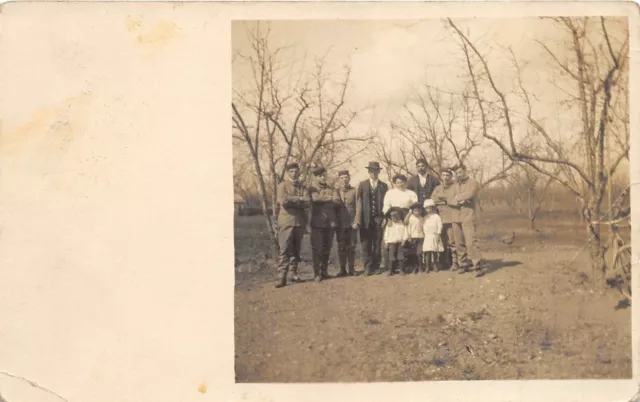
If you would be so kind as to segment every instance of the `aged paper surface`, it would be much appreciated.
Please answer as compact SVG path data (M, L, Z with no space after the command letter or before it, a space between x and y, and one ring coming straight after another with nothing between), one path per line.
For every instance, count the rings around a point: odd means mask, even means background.
M299 3L15 3L3 4L0 16L1 104L0 171L0 394L5 401L215 401L386 400L569 401L626 401L638 390L638 313L633 313L633 380L491 381L330 384L235 384L234 373L234 215L232 207L231 70L232 20L360 19L509 18L528 16L613 16L629 18L630 88L637 88L638 10L634 3L617 2L500 4L492 3ZM631 161L638 152L638 113L630 113ZM637 91L630 90L630 110L637 110ZM637 164L631 163L631 184L639 180ZM632 199L638 199L637 186L631 185ZM634 289L638 288L638 275L633 275Z

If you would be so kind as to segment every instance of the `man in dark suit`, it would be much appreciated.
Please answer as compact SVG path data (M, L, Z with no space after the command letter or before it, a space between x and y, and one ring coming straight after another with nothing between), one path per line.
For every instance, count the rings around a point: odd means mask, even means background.
M358 186L356 194L356 218L353 225L353 229L359 229L363 253L364 261L365 275L371 275L380 268L381 260L382 226L384 218L382 211L384 198L388 189L388 185L378 179L381 168L378 162L370 162L367 168L369 172L369 179L361 182Z
M419 203L423 204L425 200L430 199L434 189L440 184L439 180L428 172L428 163L424 158L416 160L417 174L410 178L407 184L407 188L417 194Z

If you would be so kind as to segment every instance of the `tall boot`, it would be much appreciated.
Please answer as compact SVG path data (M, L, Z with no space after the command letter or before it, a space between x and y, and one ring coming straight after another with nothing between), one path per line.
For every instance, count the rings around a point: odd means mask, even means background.
M278 282L275 286L275 288L281 288L287 285L287 280L286 275L280 275Z

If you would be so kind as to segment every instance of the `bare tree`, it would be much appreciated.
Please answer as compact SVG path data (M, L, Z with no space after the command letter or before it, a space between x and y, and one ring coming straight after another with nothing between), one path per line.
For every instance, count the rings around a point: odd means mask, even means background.
M294 160L301 165L303 177L307 176L311 166L318 164L335 167L348 161L353 143L366 142L368 138L352 134L348 129L358 113L346 109L345 103L350 77L350 68L345 66L340 74L329 75L325 70L326 64L324 59L317 59L313 68L309 69L305 58L299 59L291 52L292 47L272 47L270 39L271 30L257 22L248 26L247 33L251 49L247 54L238 53L234 55L235 68L244 68L251 72L249 81L244 75L239 82L234 82L232 107L233 136L236 145L244 147L249 155L261 199L262 208L271 238L274 252L279 252L276 218L278 211L277 186L283 180L286 165Z
M486 175L485 162L480 156L482 153L480 148L483 138L482 131L479 125L479 108L471 95L468 87L458 93L444 91L432 86L426 85L419 89L414 89L412 97L404 104L402 116L390 123L390 140L380 135L376 143L375 150L378 159L386 166L389 176L394 172L410 174L413 163L417 158L423 158L429 161L433 174L438 176L442 167L463 164L467 166L469 173L477 179L483 187L503 178L505 173L515 165L507 158L499 170L490 175ZM470 158L474 153L476 158Z
M486 57L461 29L450 18L447 22L458 39L467 64L467 71L473 85L474 95L482 116L483 136L494 142L511 160L523 163L542 175L562 185L580 200L589 239L589 249L594 273L603 274L606 269L605 255L599 222L603 217L603 199L613 176L622 160L628 157L629 148L628 135L628 119L626 83L628 75L627 62L629 48L627 27L616 26L617 35L610 35L611 26L618 21L601 18L584 17L580 18L554 18L555 25L565 33L567 39L560 54L556 54L548 43L538 42L555 67L554 71L564 85L556 86L568 95L564 102L569 108L567 113L572 113L581 124L576 144L564 144L550 134L543 120L536 114L531 90L524 85L519 63L511 52L518 80L519 94L525 105L526 112L520 117L513 102L497 84ZM520 118L531 128L534 138L526 138L538 143L542 147L526 149L521 146L522 141L516 132L515 121ZM488 124L489 116L498 116L506 132L502 136ZM606 145L613 137L616 142L616 150ZM570 152L577 147L581 148L583 152Z

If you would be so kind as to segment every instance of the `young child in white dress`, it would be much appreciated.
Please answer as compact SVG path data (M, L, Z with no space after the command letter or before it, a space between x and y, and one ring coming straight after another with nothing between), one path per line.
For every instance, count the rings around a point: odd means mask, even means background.
M424 220L423 228L424 240L422 249L427 273L432 271L437 272L439 269L440 256L444 249L441 237L441 234L443 226L440 216L438 215L436 206L434 201L430 199L424 201L424 205L427 214Z
M386 250L388 273L390 276L396 273L405 274L404 265L404 245L408 240L408 235L407 228L402 220L402 211L396 207L392 207L388 213L393 224L387 226L384 235L384 241Z

